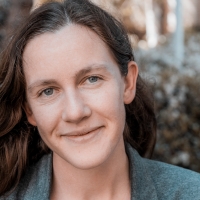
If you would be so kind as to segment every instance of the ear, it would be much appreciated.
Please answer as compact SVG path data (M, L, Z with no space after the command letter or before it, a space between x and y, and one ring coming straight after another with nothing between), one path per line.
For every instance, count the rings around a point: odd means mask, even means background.
M138 74L138 68L137 64L133 61L130 61L128 64L128 73L124 78L125 83L124 98L124 104L130 104L133 100L135 96L136 92L136 85Z
M24 106L24 110L26 114L28 122L32 125L35 126L37 126L37 124L35 120L34 116L30 107L28 104L28 102L25 102Z

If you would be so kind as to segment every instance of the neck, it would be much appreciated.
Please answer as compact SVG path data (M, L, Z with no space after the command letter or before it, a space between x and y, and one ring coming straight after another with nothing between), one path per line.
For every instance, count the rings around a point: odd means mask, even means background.
M88 169L78 169L72 166L64 160L58 160L53 153L53 176L52 183L51 200L68 199L88 199L86 200L95 199L130 199L130 193L129 166L128 159L125 151L124 142L121 148L116 149L112 155L102 164L94 168Z

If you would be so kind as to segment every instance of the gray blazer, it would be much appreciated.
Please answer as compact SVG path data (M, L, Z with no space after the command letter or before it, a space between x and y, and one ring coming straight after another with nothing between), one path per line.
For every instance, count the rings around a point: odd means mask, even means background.
M140 157L136 150L132 148L128 143L126 146L126 151L129 159L130 167L131 191L131 200L200 200L200 174L195 172L171 165L147 159ZM51 154L44 156L33 166L28 169L25 175L22 179L16 190L7 196L1 197L0 196L0 200L49 200L52 172L52 158Z

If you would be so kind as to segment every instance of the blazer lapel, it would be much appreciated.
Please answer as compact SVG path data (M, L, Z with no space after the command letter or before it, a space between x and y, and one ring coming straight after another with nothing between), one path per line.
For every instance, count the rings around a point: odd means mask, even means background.
M131 200L146 200L144 199L152 200L156 200L158 199L155 186L154 187L154 183L150 175L149 170L145 164L144 163L143 159L138 153L131 145L127 143L126 146L126 150L129 160L131 185Z

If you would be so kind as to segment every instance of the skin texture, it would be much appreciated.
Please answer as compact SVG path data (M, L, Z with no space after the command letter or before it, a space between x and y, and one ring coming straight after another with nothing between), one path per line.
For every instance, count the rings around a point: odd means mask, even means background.
M56 32L52 33L45 33L36 37L29 42L26 47L23 55L24 61L23 65L27 88L26 87L27 101L25 108L29 123L37 127L42 138L53 152L53 178L51 199L65 199L62 197L73 199L120 199L120 197L126 197L130 199L130 187L128 171L128 160L125 151L123 137L123 131L125 123L125 113L124 104L129 104L134 98L135 94L136 80L138 72L137 65L132 61L128 64L129 72L126 77L122 77L116 62L106 45L97 35L87 28L77 25L69 25Z

